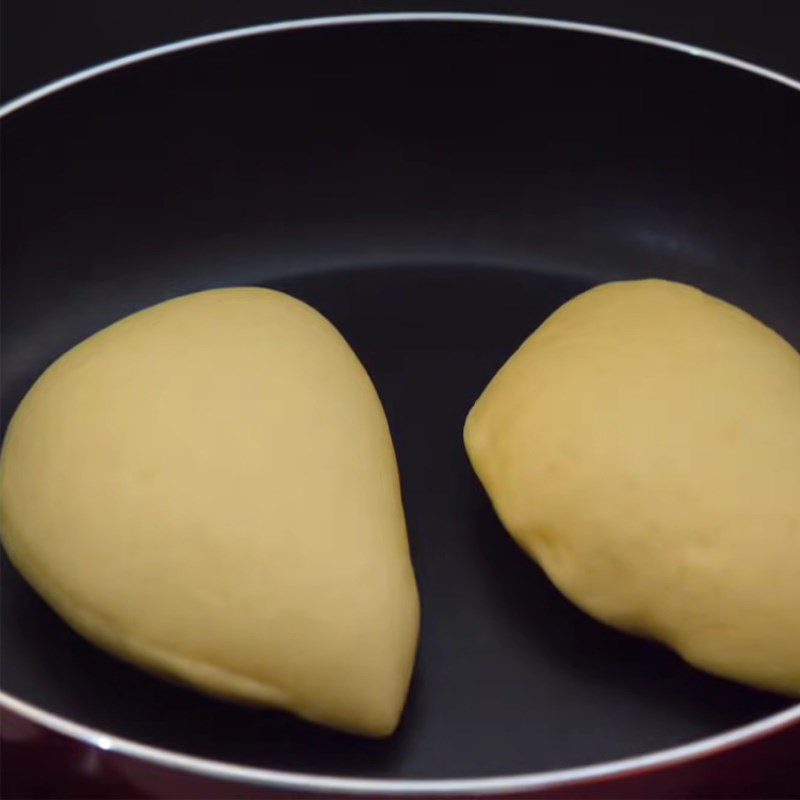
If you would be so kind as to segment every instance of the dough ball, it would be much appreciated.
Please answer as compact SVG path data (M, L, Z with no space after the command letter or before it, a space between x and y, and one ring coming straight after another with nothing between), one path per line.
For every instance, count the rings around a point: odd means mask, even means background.
M146 309L96 334L61 357L41 376L18 408L8 429L0 463L3 542L17 568L69 624L95 643L139 665L220 696L286 709L311 720L366 735L385 736L396 728L407 692L417 644L419 605L406 534L395 456L382 406L366 372L338 331L314 309L282 293L257 288L234 288L189 295Z
M620 629L660 639L694 665L723 676L781 692L800 695L800 354L778 335L740 309L685 285L658 280L606 284L580 295L554 313L503 366L472 409L464 432L470 459L506 528L567 596L591 615Z

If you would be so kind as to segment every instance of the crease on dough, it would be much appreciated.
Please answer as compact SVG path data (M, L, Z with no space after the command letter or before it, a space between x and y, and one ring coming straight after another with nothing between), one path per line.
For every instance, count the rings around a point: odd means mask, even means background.
M104 621L102 614L70 599L52 578L44 579L39 564L31 571L31 559L28 558L28 580L64 622L93 643L123 659L157 674L162 678L172 682L180 681L190 688L198 685L211 695L235 700L245 705L265 705L286 710L315 722L313 717L292 705L291 697L283 690L270 684L188 656L178 655L159 645L138 637L130 636L119 630L119 625ZM9 547L9 541L4 539L4 547L16 567L18 547ZM69 618L61 611L70 608L71 614Z

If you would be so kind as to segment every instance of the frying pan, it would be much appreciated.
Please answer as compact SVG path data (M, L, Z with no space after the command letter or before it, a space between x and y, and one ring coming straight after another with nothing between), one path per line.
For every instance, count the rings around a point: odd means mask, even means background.
M2 425L40 372L71 345L125 314L184 292L249 283L279 288L308 301L335 322L365 364L383 400L394 437L424 614L419 659L401 729L386 741L368 741L310 725L278 712L241 708L162 682L99 651L77 636L48 609L2 556L2 678L5 745L18 766L36 761L40 789L57 779L60 797L115 790L130 796L276 796L288 793L520 795L685 793L677 766L710 758L716 777L746 761L754 740L783 731L781 753L796 747L800 707L791 700L703 674L655 643L617 633L575 610L504 533L464 456L460 435L465 413L504 358L559 304L599 281L652 276L688 281L742 306L800 346L799 83L719 54L617 30L540 19L421 13L318 19L239 30L159 48L67 78L10 104L3 111ZM657 790L640 780L657 769ZM737 746L743 756L713 761Z

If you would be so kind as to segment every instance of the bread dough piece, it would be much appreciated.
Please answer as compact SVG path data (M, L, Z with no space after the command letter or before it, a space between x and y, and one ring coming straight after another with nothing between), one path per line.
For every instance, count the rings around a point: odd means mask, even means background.
M418 637L418 598L409 554L394 451L383 409L368 375L340 334L314 309L282 293L256 288L234 288L192 294L146 309L98 333L65 354L42 375L16 411L2 449L0 492L4 544L19 570L70 625L95 643L140 665L221 696L288 709L308 719L366 735L383 736L395 730L406 697Z
M694 665L723 676L786 693L800 694L800 354L777 334L741 310L688 286L657 280L606 284L580 295L554 313L503 366L473 408L466 423L465 440L470 459L506 528L567 596L587 612L614 627L662 640Z

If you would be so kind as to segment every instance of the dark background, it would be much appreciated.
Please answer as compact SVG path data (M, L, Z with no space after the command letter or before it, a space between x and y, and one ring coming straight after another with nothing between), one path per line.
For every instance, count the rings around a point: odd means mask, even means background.
M2 21L0 91L4 101L87 66L167 42L230 28L299 17L377 11L448 10L525 14L589 22L625 28L706 47L800 78L800 3L709 0L689 2L674 0L429 0L266 0L1 0Z

